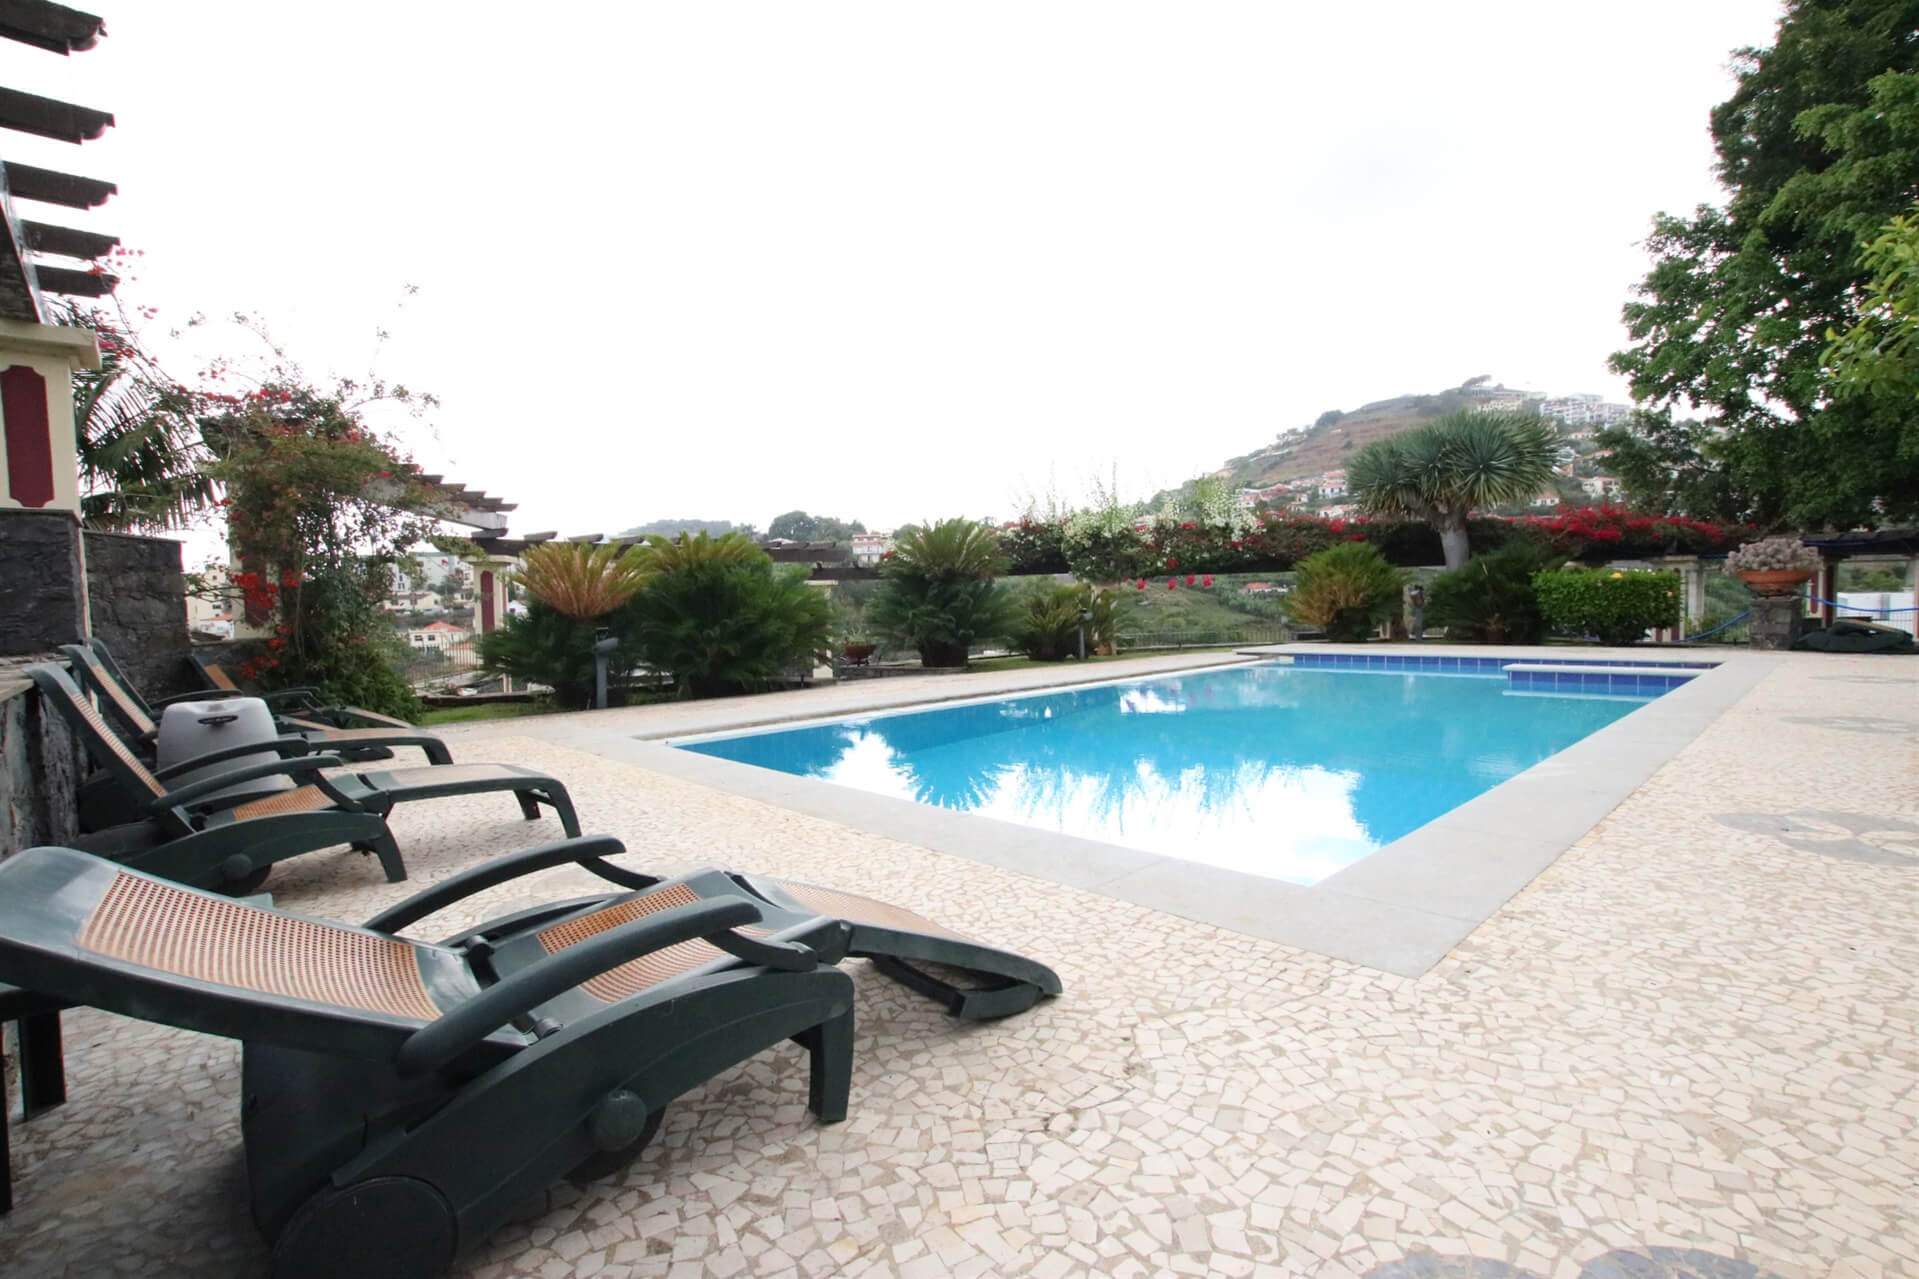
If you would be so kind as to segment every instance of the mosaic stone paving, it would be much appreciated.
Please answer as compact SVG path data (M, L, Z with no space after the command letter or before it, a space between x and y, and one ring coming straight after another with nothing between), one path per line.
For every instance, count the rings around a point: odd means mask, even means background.
M1846 1279L1919 1274L1919 875L1911 863L1815 855L1789 841L1860 842L1889 851L1919 822L1919 663L1897 658L1794 654L1423 978L1399 978L895 842L619 764L542 738L559 719L468 726L448 734L462 760L507 759L566 779L588 830L617 833L648 868L729 865L873 892L986 940L1033 952L1061 970L1066 995L1002 1024L963 1025L856 963L859 1028L851 1114L838 1126L811 1123L799 1051L767 1053L672 1105L657 1144L612 1180L551 1189L456 1267L461 1276L759 1276L1202 1275L1401 1279ZM265 1256L245 1217L236 1110L238 1051L234 1044L84 1011L69 1015L70 1104L15 1128L16 1211L0 1221L0 1273L12 1275L254 1275ZM414 875L410 885L386 885L371 861L327 853L288 864L268 887L290 908L355 920L477 859L558 835L554 822L521 822L510 798L483 796L404 808L394 821ZM585 885L578 871L498 889L421 933L426 936ZM1863 718L1906 725L1866 736L1836 722ZM643 732L646 707L616 722Z

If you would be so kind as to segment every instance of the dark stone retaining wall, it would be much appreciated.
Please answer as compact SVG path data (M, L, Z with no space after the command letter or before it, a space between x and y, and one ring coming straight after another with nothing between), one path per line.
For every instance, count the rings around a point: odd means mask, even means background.
M189 645L181 544L176 541L88 530L84 535L93 635L106 643L135 686L152 699L199 687L199 682L191 677L185 660Z
M68 512L0 508L0 655L46 654L84 634L85 594L80 581L81 532L77 516Z

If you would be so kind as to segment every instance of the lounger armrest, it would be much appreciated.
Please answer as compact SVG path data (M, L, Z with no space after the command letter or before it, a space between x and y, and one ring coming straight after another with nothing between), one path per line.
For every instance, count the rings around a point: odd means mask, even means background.
M286 736L238 745L190 757L166 768L155 770L153 774L159 780L166 781L185 772L270 750L275 751L282 759L305 755L311 750L311 744L301 737Z
M364 923L366 929L392 934L470 895L529 874L565 864L580 864L594 870L603 857L624 852L624 845L612 836L589 836L554 842L517 853L505 855L458 874L410 896ZM627 878L646 881L631 887L649 887L659 879L619 872Z
M498 1029L558 995L642 955L696 938L712 939L731 928L760 921L761 911L742 898L693 903L636 919L571 946L500 981L414 1033L400 1046L395 1065L402 1076L418 1076L448 1065Z
M273 776L298 776L311 773L315 782L321 784L337 802L346 801L342 806L357 809L356 803L325 784L325 779L319 776L320 770L344 766L340 756L329 754L314 754L276 760L224 771L158 796L149 803L148 812L156 815L173 808L188 805L217 791L242 783Z
M276 709L282 706L291 705L298 707L316 707L320 705L318 689L309 687L294 687L255 694L229 693L228 696L258 696L265 701L270 709Z
M707 938L711 944L746 963L786 971L808 971L819 964L818 952L808 945L790 942L769 942L729 931ZM840 928L850 931L848 925L840 924Z
M230 690L205 689L158 698L150 698L146 699L149 706L158 710L177 704L216 700L230 700L247 695Z

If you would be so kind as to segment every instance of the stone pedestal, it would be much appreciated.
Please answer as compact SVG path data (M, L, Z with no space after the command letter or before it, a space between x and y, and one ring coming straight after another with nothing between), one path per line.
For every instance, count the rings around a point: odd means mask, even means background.
M1770 597L1754 597L1751 612L1749 646L1755 650L1778 651L1788 649L1801 630L1800 599L1796 596L1774 596Z

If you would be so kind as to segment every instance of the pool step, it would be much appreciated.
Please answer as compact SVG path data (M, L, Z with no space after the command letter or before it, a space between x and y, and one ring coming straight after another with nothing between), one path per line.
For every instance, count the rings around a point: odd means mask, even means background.
M1502 665L1511 690L1535 692L1602 693L1642 695L1663 693L1686 683L1704 672L1702 668L1685 666L1572 664L1545 662L1518 662Z

